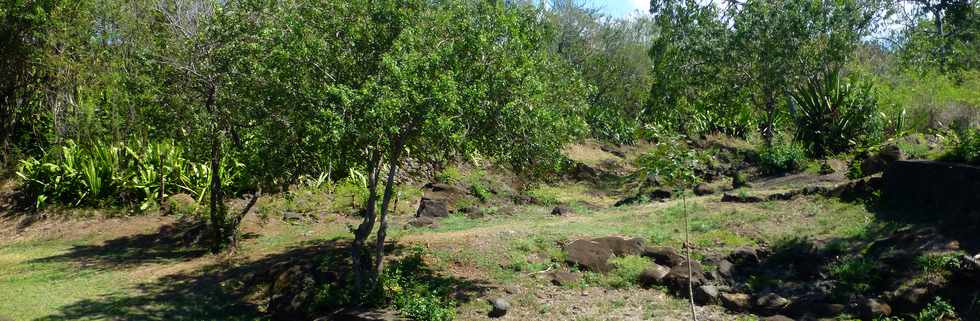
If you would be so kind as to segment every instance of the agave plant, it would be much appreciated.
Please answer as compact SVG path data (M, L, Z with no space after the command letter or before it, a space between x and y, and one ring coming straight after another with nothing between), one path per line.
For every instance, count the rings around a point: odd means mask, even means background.
M793 112L797 128L795 139L806 145L812 155L819 156L846 151L858 144L872 142L880 135L880 124L876 98L872 87L867 83L842 79L839 70L828 70L805 82L790 94L795 108Z

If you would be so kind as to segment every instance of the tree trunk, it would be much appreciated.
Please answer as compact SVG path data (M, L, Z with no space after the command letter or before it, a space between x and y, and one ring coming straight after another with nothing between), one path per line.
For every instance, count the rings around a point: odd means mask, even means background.
M391 198L393 194L394 186L394 178L397 173L401 153L403 146L403 140L399 137L396 142L389 161L389 172L385 184L385 189L381 206L380 225L377 234L375 260L375 264L372 277L375 283L383 268L384 248L384 242L386 237L387 223L387 214Z
M946 46L947 48L947 43L944 31L944 26L942 14L943 14L942 8L938 5L932 7L932 11L937 34L937 38L939 41L939 46L940 70L942 74L946 72L947 57Z
M210 134L211 146L211 156L210 169L211 173L210 188L210 212L212 235L212 245L211 252L217 254L222 250L225 244L226 231L225 230L225 210L223 200L223 193L221 185L220 166L222 155L219 128L219 119L214 103L214 89L209 91L206 102L206 109L210 111L212 115L212 126Z
M377 184L381 161L382 161L381 152L375 152L370 161L368 167L369 172L368 183L369 195L365 205L362 222L355 231L355 238L351 246L352 256L352 263L355 277L354 292L355 297L359 297L362 293L368 280L368 274L371 267L370 256L364 256L362 250L368 238L373 230L376 218L375 211L377 195Z
M766 89L766 94L765 109L766 115L764 121L763 127L761 133L764 140L766 146L772 146L772 144L774 133L775 111L775 105L774 96L770 89Z

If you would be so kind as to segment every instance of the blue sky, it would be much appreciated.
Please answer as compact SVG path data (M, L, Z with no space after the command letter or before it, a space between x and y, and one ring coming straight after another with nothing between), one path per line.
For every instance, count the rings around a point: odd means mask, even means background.
M583 2L597 8L601 8L603 13L616 17L623 17L634 12L635 10L639 10L644 13L648 12L650 0L583 0Z

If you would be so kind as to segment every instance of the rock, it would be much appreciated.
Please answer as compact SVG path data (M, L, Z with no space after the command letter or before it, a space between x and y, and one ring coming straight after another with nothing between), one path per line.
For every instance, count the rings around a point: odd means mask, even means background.
M486 214L482 208L475 206L471 206L460 210L465 214L468 219L478 219L483 218L487 215Z
M869 156L861 161L861 175L868 176L882 172L895 161L904 160L907 158L897 145L886 145L880 149L877 153Z
M583 181L596 181L599 176L599 172L594 168L590 166L580 162L576 162L574 167L571 170L570 177L573 179Z
M642 193L625 198L621 200L614 204L615 207L634 204L639 203L646 201L652 202L653 201L664 200L668 199L672 197L672 192L668 190L664 189L656 189L652 191L647 193Z
M887 304L879 301L875 299L867 299L859 303L858 310L863 318L868 319L873 319L881 317L887 317L891 315L892 311L891 307Z
M738 195L730 193L725 193L720 201L724 202L745 203L758 203L763 202L767 199L757 196L747 195Z
M732 311L739 312L743 312L748 311L751 306L751 296L747 294L741 293L720 293L719 298L723 306L728 309Z
M609 236L611 237L604 237L592 239L593 241L610 250L617 256L639 255L643 253L644 245L644 240L640 238L625 239L621 237Z
M435 219L431 217L418 217L413 219L408 222L409 225L415 227L421 227L430 226L434 225L435 221Z
M720 276L724 278L729 279L733 277L734 264L727 260L720 260L717 265L717 270Z
M932 291L924 287L908 287L910 288L905 288L895 291L891 296L890 302L901 312L906 313L916 312L926 305L931 298Z
M788 299L774 293L768 293L755 299L754 306L755 308L765 314L777 314L785 310L792 302Z
M684 262L672 268L668 274L664 279L664 283L672 290L676 293L686 293L688 289L689 284L695 288L705 284L706 281L704 276L703 267L696 261L692 261L689 268L687 262Z
M579 283L581 277L579 273L577 273L566 271L557 271L550 274L551 283L557 286L565 286L577 284Z
M757 250L753 248L744 246L735 249L726 259L734 264L743 265L749 265L758 264L760 261L759 255Z
M613 146L605 145L600 145L600 150L610 153L620 158L625 158L626 156L624 152Z
M658 264L670 267L676 266L684 262L685 258L677 253L675 249L669 247L655 246L648 246L643 248L641 255L653 259Z
M647 288L662 284L663 280L668 274L671 270L671 269L661 265L657 264L653 264L651 267L644 269L638 277L638 282L642 287Z
M581 267L590 271L604 273L610 271L611 267L608 263L608 259L613 256L613 251L597 242L582 239L574 241L564 246L564 250L566 254L566 262Z
M897 209L902 209L901 213L915 213L917 219L937 219L948 225L969 229L980 225L980 192L980 167L932 161L896 161L891 164L883 175L882 201L885 206Z
M968 255L963 255L960 259L960 263L958 268L954 271L957 276L963 279L971 281L976 285L980 285L980 260L976 259L980 256L972 257Z
M443 218L449 216L449 212L447 206L447 204L445 200L430 199L426 198L422 198L420 205L416 214L416 217Z
M513 198L513 202L518 205L540 205L540 201L534 197L533 196L525 195L515 195Z
M490 318L499 318L505 315L509 310L511 308L509 302L502 298L496 298L489 301L491 306L491 310L489 314Z
M558 216L562 216L567 215L572 213L571 207L570 209L569 207L562 205L553 208L551 212L552 215Z
M284 212L283 215L283 220L286 221L296 221L301 220L303 219L303 215L302 213L292 212Z
M845 312L846 306L842 304L832 303L829 296L819 293L810 293L794 300L790 307L788 309L790 315L808 315L816 317L835 317Z
M715 189L709 185L705 183L702 183L697 185L694 189L694 194L700 196L707 195L715 193Z
M794 319L781 315L773 315L775 316L771 316L763 318L762 321L795 321Z
M165 215L188 215L193 213L197 207L197 202L190 194L181 193L167 197L161 208L161 212Z
M708 285L704 285L694 289L694 299L697 304L702 305L712 305L718 303L720 294L718 288L714 286Z

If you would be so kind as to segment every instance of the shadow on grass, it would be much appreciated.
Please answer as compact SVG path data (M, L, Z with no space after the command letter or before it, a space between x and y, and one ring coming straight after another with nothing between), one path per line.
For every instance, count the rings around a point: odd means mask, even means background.
M108 270L124 269L146 264L185 261L200 257L208 253L206 249L207 226L203 223L191 221L181 221L161 226L156 232L123 237L106 241L99 245L77 245L73 247L65 254L35 260L29 263L47 263L58 262L73 263L85 269Z
M41 321L78 320L266 320L273 318L267 311L275 299L271 299L273 289L290 288L309 278L317 279L317 284L342 282L349 271L349 240L339 238L307 243L251 261L234 257L185 273L172 274L137 286L135 293L118 293L80 301L60 308L58 313L36 319ZM142 264L181 260L190 260L204 254L185 233L170 233L179 227L165 225L157 235L141 235L108 241L102 246L78 246L67 254L39 260L80 263L82 269L118 269ZM456 298L464 302L470 300L472 293L486 289L481 285L467 280L437 276L441 282L449 282L465 294ZM328 320L388 320L381 318L372 318L376 311L362 311L358 313L335 314ZM403 247L396 244L388 244L386 252L393 256L401 255ZM314 311L318 315L328 315L330 311ZM186 233L194 232L193 226Z

